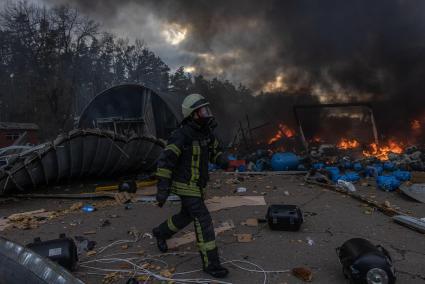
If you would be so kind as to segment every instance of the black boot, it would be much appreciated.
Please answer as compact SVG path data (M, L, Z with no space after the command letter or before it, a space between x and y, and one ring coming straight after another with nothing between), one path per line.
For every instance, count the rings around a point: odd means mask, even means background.
M212 276L212 277L217 278L223 278L227 276L229 272L228 270L219 263L210 263L205 269L204 267L204 271Z
M168 251L168 247L166 241L166 239L162 237L159 229L158 228L154 228L152 231L154 237L156 238L157 242L157 246L159 250L163 253L167 252Z
M201 256L203 263L203 270L210 275L215 278L223 278L227 276L229 272L229 271L220 264L220 262L217 248L214 248L214 249L207 252L208 264L209 265L205 266L204 257L203 259L202 254L201 252Z

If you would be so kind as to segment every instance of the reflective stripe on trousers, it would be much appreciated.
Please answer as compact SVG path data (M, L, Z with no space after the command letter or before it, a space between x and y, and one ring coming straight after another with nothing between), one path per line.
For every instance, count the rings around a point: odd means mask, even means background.
M196 197L181 196L181 209L179 213L171 217L161 224L159 228L162 237L168 239L178 231L186 227L189 223L194 222L197 245L202 257L202 262L205 267L212 262L218 262L218 255L216 251L215 235L211 217L209 212L202 198Z

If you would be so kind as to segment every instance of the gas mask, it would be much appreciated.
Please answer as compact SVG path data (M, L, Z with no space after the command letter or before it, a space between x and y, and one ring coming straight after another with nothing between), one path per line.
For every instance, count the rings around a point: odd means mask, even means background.
M217 124L211 110L208 106L205 106L198 109L194 111L193 118L194 120L200 127L205 128L207 127L211 129L216 128Z

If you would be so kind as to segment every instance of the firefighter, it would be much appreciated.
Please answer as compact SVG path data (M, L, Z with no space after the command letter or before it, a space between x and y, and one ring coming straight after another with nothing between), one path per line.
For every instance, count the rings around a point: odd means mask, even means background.
M158 163L157 175L158 179L156 199L160 208L165 203L170 192L177 195L181 198L181 209L179 213L169 218L153 230L153 234L156 238L158 247L161 252L166 252L168 248L166 241L174 234L185 227L193 221L195 228L197 244L201 257L204 271L214 277L223 279L229 271L220 264L217 246L216 246L214 229L211 216L204 202L204 192L208 179L208 163L212 162L226 168L227 160L221 151L220 144L212 132L216 125L215 120L209 107L209 102L202 96L198 94L191 94L184 99L182 106L183 120L179 128L172 133L164 150L161 154Z

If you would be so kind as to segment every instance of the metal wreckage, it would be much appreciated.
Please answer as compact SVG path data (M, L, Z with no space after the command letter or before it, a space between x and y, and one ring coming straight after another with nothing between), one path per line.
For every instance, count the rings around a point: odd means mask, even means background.
M23 146L14 146L3 149L0 153L0 157L5 165L0 166L0 195L20 193L40 187L78 179L94 177L114 177L152 171L161 151L165 145L165 139L172 130L176 128L181 115L178 107L181 99L178 95L158 92L140 85L120 85L111 88L97 95L86 107L76 122L76 129L69 132L60 134L54 140L33 147Z

